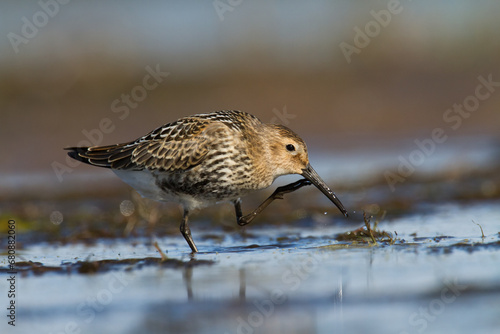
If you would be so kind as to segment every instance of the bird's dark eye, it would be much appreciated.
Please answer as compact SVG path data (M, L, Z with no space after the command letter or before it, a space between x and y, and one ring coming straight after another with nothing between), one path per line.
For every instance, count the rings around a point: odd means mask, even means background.
M291 144L287 144L286 147L287 150L290 151L295 151L295 146Z

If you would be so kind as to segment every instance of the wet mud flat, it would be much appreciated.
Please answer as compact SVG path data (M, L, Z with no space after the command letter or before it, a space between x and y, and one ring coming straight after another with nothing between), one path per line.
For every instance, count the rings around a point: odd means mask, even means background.
M343 200L360 209L345 220L311 188L277 203L261 219L242 229L235 224L232 207L221 205L199 212L193 217L192 231L200 252L193 256L178 230L180 213L175 207L142 200L132 193L81 198L68 196L54 200L31 200L4 202L3 218L16 217L16 325L14 330L5 319L0 323L1 333L139 333L329 333L333 332L434 333L494 333L500 326L500 211L497 173L481 172L455 182L438 178L409 181L397 196L383 194L383 182L356 187L337 186ZM11 274L7 255L4 251L0 263L2 290ZM261 198L250 198L243 207L252 207ZM167 259L162 259L154 243L165 253ZM2 296L6 308L10 300ZM1 248L7 249L4 237Z

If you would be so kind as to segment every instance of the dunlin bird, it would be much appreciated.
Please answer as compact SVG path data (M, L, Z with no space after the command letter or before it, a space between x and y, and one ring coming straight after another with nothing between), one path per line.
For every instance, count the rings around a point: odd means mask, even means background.
M125 182L134 188L144 197L162 201L175 201L181 204L184 210L180 230L193 252L198 251L192 237L188 222L189 213L194 209L208 206L223 201L232 201L235 207L237 222L240 226L248 224L266 207L275 199L281 199L285 193L289 193L307 185L313 184L334 203L346 217L348 213L341 202L310 165L305 142L296 134L285 126L273 124L264 124L257 117L241 111L220 111L211 113L189 116L164 125L137 140L126 143L107 146L81 147L72 147L66 148L70 157L91 165L109 168ZM277 177L287 174L300 174L305 178L285 186L280 187L255 210L248 215L242 216L240 197L250 192L269 187Z

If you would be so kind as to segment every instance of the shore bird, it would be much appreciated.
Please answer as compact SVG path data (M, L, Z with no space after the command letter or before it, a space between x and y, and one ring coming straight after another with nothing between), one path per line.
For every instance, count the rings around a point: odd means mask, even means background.
M282 199L284 194L297 190L304 186L313 184L336 205L347 218L347 212L343 205L333 192L310 165L305 142L290 129L282 125L262 123L257 117L244 112L230 110L190 116L164 125L133 141L116 145L85 147L67 147L69 157L91 165L109 168L125 182L135 189L144 197L162 201L175 201L183 206L183 218L179 228L193 253L198 251L192 237L188 222L189 213L193 210L227 200L234 204L238 225L243 226L249 223L275 199ZM278 176L297 173L305 178L276 189L257 209L246 215L242 214L240 198L248 193L269 187Z

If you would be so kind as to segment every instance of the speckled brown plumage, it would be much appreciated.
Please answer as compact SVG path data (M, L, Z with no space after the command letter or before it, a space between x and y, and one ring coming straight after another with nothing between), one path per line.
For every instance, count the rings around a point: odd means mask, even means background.
M134 141L117 145L86 147L70 147L68 154L73 158L91 165L110 168L121 178L135 189L143 196L158 200L177 201L184 207L184 216L181 231L194 253L197 249L192 240L187 221L189 211L221 201L231 201L235 203L237 213L241 211L239 198L248 192L269 187L277 176L288 174L302 174L306 179L299 186L286 189L283 193L293 191L305 185L313 183L346 214L345 210L333 193L310 166L305 142L291 130L281 125L265 124L253 115L239 111L220 111L212 113L189 116L165 125ZM252 218L246 222L240 214L237 218L240 224L247 224Z

